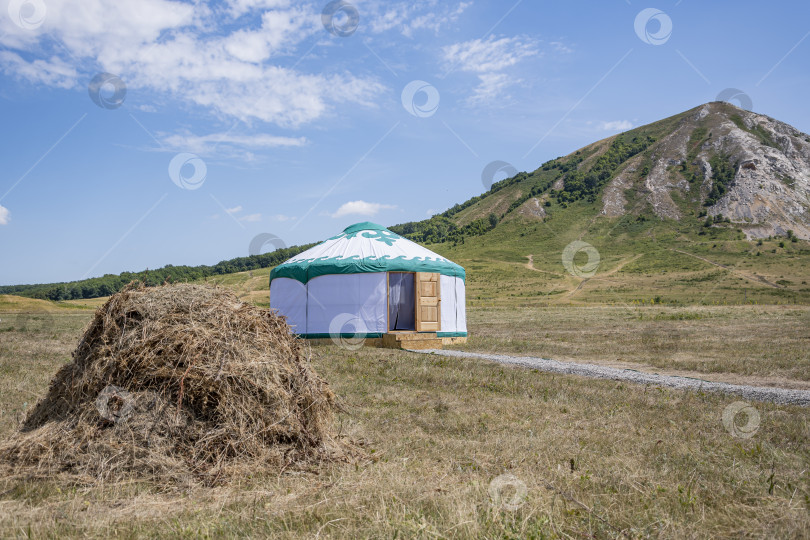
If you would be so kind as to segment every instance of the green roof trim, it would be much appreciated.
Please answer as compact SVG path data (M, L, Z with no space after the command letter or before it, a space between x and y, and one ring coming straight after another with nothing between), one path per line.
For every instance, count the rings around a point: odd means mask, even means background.
M362 222L349 226L344 229L343 233L349 234L365 230L373 230L388 231L388 229L378 224L370 222Z
M316 277L324 275L384 272L434 272L449 276L458 277L465 281L466 275L464 268L457 264L446 260L439 259L421 258L407 259L403 257L392 258L385 255L376 259L370 258L362 259L358 256L308 259L285 263L275 267L271 272L270 281L276 278L284 277L294 279L304 284Z
M327 240L335 240L344 238L349 239L353 238L362 233L361 237L379 241L391 247L397 240L402 240L402 237L380 225L369 222L363 222L348 227L339 235L330 238Z
M467 279L464 268L434 253L435 257L427 256L413 256L407 259L405 255L387 255L362 257L358 255L337 255L330 257L325 256L303 259L289 260L277 266L271 271L270 280L283 277L293 279L305 284L311 279L324 275L387 272L435 272L443 275ZM333 240L360 238L382 243L390 247L400 240L410 245L411 242L382 226L371 222L363 222L346 227L342 233L323 242L319 246ZM317 246L311 250L317 253ZM433 253L425 249L427 253Z

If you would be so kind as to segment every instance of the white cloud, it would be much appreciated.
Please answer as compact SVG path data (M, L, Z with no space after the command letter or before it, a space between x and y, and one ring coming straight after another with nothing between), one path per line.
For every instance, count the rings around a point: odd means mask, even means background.
M297 147L306 145L309 141L304 137L293 137L277 136L266 134L243 135L226 132L200 136L186 133L167 135L161 135L161 142L163 146L171 150L189 152L201 155L210 155L215 153L237 155L247 159L253 156L250 152L245 152L245 149L262 149L280 147Z
M238 17L251 11L259 9L277 8L286 7L290 4L289 0L228 0L228 7L230 15L234 17Z
M626 131L632 129L633 125L630 121L626 120L616 120L618 121L602 122L601 126L600 126L602 130L609 131Z
M473 93L467 100L468 105L475 105L487 103L492 101L499 96L503 96L505 89L516 82L504 73L487 73L479 75L480 84L474 88Z
M79 75L75 68L56 56L46 59L38 59L28 62L19 55L9 51L0 51L0 69L7 74L27 81L31 83L66 89L74 88Z
M242 211L243 207L241 206L237 206L232 208L227 208L226 211L227 213L232 215L238 213Z
M254 214L250 214L239 218L239 221L248 222L257 222L261 221L262 217L262 213L256 213Z
M549 43L549 44L555 52L560 53L568 54L573 52L573 49L569 47L563 43L558 41L554 41Z
M396 209L395 205L368 202L360 200L348 202L339 207L337 211L330 216L334 218L338 218L350 215L373 216L385 209Z
M293 220L296 218L292 216L287 216L283 214L276 214L278 215L271 216L270 220L271 219L276 221L283 222Z
M365 3L360 6L361 11L361 22L364 18L369 20L368 27L372 33L382 33L394 29L398 30L402 35L411 38L415 31L428 30L438 34L442 28L457 21L461 15L473 2L460 2L454 5L449 5L432 0L411 0L406 2L393 2L392 1Z
M163 0L64 0L47 3L47 16L43 25L35 31L19 29L8 17L0 17L0 47L6 49L0 56L0 70L35 83L63 88L82 87L99 70L117 74L128 85L130 105L139 106L134 100L150 101L149 91L161 98L166 96L247 122L258 120L286 127L295 127L318 119L342 103L371 104L386 88L373 77L334 71L307 73L289 65L288 59L303 41L324 32L320 19L320 7L314 3L302 5L280 0L232 0L226 6ZM278 65L277 59L284 59L285 66ZM243 16L238 25L233 18Z
M524 59L540 55L539 44L536 40L521 36L497 38L491 36L486 39L477 39L450 45L442 48L442 55L448 70L457 70L477 74L479 83L467 101L468 105L477 105L507 97L505 93L507 88L521 82L521 79L508 75L502 71L517 64Z
M503 70L507 67L517 64L521 59L539 54L538 43L533 39L517 36L498 39L491 35L488 39L477 39L447 46L443 48L444 60L453 67L469 72L484 73Z
M0 225L7 225L10 221L10 213L8 209L2 206L0 206Z

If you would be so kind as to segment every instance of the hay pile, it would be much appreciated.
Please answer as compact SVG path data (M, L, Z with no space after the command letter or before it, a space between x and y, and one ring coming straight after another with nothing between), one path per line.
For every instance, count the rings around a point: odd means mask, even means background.
M133 284L100 307L73 354L73 361L58 371L46 395L30 413L18 434L0 448L0 461L17 473L40 476L68 473L93 481L152 476L184 483L219 483L238 475L310 464L314 461L351 459L354 449L338 440L331 431L336 398L326 382L314 372L304 355L306 345L291 335L283 317L240 301L232 293L216 288L185 284L148 288Z

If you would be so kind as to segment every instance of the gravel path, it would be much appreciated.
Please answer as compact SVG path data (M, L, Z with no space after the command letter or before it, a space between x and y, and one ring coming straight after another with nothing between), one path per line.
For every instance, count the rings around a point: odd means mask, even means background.
M448 350L431 350L411 351L453 357L468 357L485 359L503 364L514 365L549 372L577 375L594 378L617 380L687 390L698 390L706 392L716 392L739 395L745 399L755 401L765 401L781 404L804 406L810 406L810 391L765 387L759 387L706 381L692 378L645 373L628 369L621 369L590 364L564 362L534 357L522 357Z

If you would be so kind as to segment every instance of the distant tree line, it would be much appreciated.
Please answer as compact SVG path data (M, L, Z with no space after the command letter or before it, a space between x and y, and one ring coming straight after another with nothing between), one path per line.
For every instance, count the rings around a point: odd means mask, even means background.
M528 192L511 203L511 204L506 213L508 213L519 207L532 197L535 197L549 190L553 184L560 176L553 176L537 182L536 182Z
M564 188L556 193L557 201L565 204L583 199L594 203L601 189L613 176L621 165L632 157L644 151L655 139L650 136L636 136L627 141L624 135L619 135L610 146L594 163L587 172L577 169L578 164L583 160L581 156L566 163L559 165L560 170L566 173Z
M455 244L464 243L464 238L482 235L495 228L499 220L497 214L491 213L485 218L480 218L460 227L443 215L434 216L430 219L417 222L410 222L390 227L390 230L415 242L422 243L436 243L451 242Z
M209 277L276 266L280 263L317 244L302 245L279 249L266 254L237 258L220 262L212 266L205 265L195 266L176 266L170 265L154 270L146 270L139 272L124 272L118 275L108 274L100 277L71 282L34 285L22 285L0 286L0 294L8 294L55 301L96 298L110 295L119 291L131 281L138 280L149 286L157 286L167 282L190 282Z
M464 243L464 237L479 236L495 228L500 218L496 214L492 213L485 218L477 219L463 226L458 226L450 218L472 205L505 188L523 181L529 177L529 173L520 172L514 176L507 178L493 184L489 190L460 204L456 204L444 212L428 219L416 222L408 222L390 227L391 231L416 242L423 243L436 243L451 242L455 244Z
M492 230L506 215L530 199L548 190L556 179L564 172L576 167L582 158L578 157L563 163L559 157L540 166L543 171L548 171L556 168L560 169L560 173L551 177L547 176L536 181L530 189L513 202L503 214L490 213L487 217L476 219L463 226L458 226L451 218L465 209L482 200L508 187L538 177L539 169L533 173L522 172L493 184L489 190L428 219L416 222L409 222L390 227L390 230L413 241L421 243L438 243L451 242L455 245L464 243L466 237L480 236Z
M496 227L499 221L533 197L549 191L564 208L569 203L584 199L594 203L603 186L614 176L621 165L634 156L644 151L656 140L650 135L637 135L630 139L623 134L617 137L606 151L586 170L579 170L585 156L580 151L567 159L561 157L548 161L532 173L521 172L514 176L493 184L491 189L426 220L403 223L389 229L418 243L440 243L444 242L463 243L465 237L482 235ZM501 216L491 213L488 217L477 219L463 226L458 226L451 218L463 210L509 186L534 179L534 183L516 199ZM564 187L559 190L552 189L552 184L564 176Z
M504 179L498 182L492 184L489 190L460 204L456 204L452 207L444 212L438 215L444 217L449 218L460 212L468 207L501 190L517 183L521 182L531 176L526 172L520 172L512 177Z

